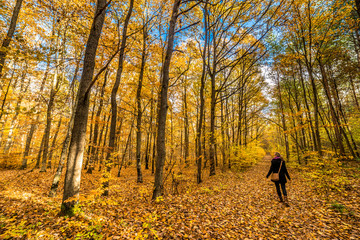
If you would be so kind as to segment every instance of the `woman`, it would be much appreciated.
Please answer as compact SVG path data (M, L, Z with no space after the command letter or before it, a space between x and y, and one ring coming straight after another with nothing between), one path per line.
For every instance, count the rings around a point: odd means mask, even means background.
M280 199L280 202L284 202L281 194L280 185L281 185L282 192L284 196L285 203L288 204L287 193L285 184L287 183L286 177L290 180L291 180L287 170L285 162L281 156L280 153L276 152L274 157L271 162L271 166L269 171L266 177L267 178L273 173L279 173L279 181L274 181L276 187L277 193ZM281 166L280 173L279 170L280 166Z

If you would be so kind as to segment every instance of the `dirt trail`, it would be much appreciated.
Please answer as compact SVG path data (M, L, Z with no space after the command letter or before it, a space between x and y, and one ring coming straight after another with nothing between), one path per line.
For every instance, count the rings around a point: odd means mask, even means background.
M360 231L358 221L353 216L335 211L330 208L331 203L318 196L294 170L288 168L292 181L287 184L289 207L279 203L274 184L265 177L269 169L271 157L266 155L257 165L241 173L223 172L218 168L216 176L206 177L204 182L198 185L194 182L195 177L193 169L188 169L188 173L178 194L171 195L169 190L164 198L154 202L150 201L153 184L153 177L150 172L144 172L144 184L136 184L136 169L128 168L122 177L113 179L111 194L108 198L95 197L81 200L81 213L71 219L57 216L60 207L61 194L56 198L48 198L47 193L51 183L51 173L45 176L35 172L26 174L7 182L0 191L0 239L19 238L26 235L28 239L75 239L76 235L86 239L98 237L105 239L307 239L360 239ZM91 187L100 186L99 176L84 174L82 197L91 196ZM8 171L6 179L19 174L15 171Z
M242 174L242 179L235 183L234 187L227 189L226 194L227 196L225 200L218 199L218 204L222 211L233 208L232 213L227 218L228 221L234 221L233 234L228 234L231 236L238 236L242 238L258 239L262 238L266 239L270 238L285 239L359 239L360 230L359 227L348 225L338 216L329 210L329 205L326 201L319 198L305 183L302 178L298 176L290 169L289 172L292 180L286 184L287 188L290 206L288 207L281 203L279 203L274 184L270 180L265 178L270 166L271 156L267 155L264 159L255 166Z

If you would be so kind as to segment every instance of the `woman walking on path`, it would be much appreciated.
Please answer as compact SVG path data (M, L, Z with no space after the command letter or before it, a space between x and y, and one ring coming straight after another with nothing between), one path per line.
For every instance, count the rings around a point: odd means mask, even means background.
M278 181L274 181L272 180L275 184L278 196L279 196L280 200L280 202L284 202L281 194L280 185L281 185L282 192L284 197L285 203L288 204L287 194L286 187L285 185L287 181L286 177L290 180L291 180L288 172L286 166L285 162L281 156L280 153L276 152L274 157L271 162L271 166L269 171L266 177L267 178L273 173L279 173L279 179Z

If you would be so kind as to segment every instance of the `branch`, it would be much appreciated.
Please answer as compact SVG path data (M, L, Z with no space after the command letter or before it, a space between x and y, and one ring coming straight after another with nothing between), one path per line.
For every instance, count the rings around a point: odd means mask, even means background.
M102 72L106 70L111 62L118 52L119 52L120 48L118 47L117 51L114 53L104 67L100 69L100 71L96 74L94 78L87 89L86 92L87 94L91 89L92 87L95 83L99 77Z
M201 22L199 21L196 22L185 27L178 30L173 34L175 34L186 29L198 24L199 23Z

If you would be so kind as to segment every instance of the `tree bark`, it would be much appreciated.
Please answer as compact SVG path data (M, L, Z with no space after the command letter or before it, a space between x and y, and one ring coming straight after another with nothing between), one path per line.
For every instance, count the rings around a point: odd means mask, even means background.
M74 115L74 126L72 130L71 139L69 150L67 166L65 178L64 190L62 202L61 213L65 215L73 215L75 206L76 206L79 200L79 196L80 184L84 150L86 138L86 130L89 107L91 84L93 77L95 62L96 52L103 25L105 19L106 9L108 4L106 0L97 0L97 2L95 14L91 28L89 37L87 41L84 59L83 69L77 96L76 109Z
M8 48L11 42L13 36L15 32L17 22L19 13L20 11L23 0L17 0L15 5L10 23L10 25L6 36L0 48L0 80L2 77L2 73L6 58L8 50Z
M184 95L184 142L184 159L186 167L190 166L189 165L188 158L189 160L189 118L188 114L187 97L187 89L186 76L185 76Z
M339 148L339 154L341 158L345 155L345 151L344 146L342 141L342 137L340 129L341 124L338 117L334 107L333 100L331 94L329 85L326 72L325 71L324 67L320 59L318 59L320 69L322 77L322 83L325 90L326 97L327 97L333 124L334 124L334 128L336 141L336 147Z
M143 43L142 50L141 63L139 77L137 91L136 97L137 109L137 121L136 132L137 130L136 137L136 156L137 178L137 182L142 184L143 180L141 169L141 137L142 133L141 130L142 118L141 97L141 92L143 83L143 79L146 61L146 57L147 53L146 51L147 31L147 27L144 23L143 32Z
M124 24L122 31L122 36L118 63L118 67L115 82L111 94L111 120L110 124L109 145L109 150L106 158L107 172L104 176L105 179L103 183L103 196L108 196L109 192L108 188L109 186L109 174L110 174L112 158L115 151L116 128L117 118L117 100L116 102L117 93L120 83L123 67L127 37L128 24L129 24L133 8L134 0L130 0L129 5L128 11L125 19Z
M94 168L94 164L97 152L98 147L97 143L98 145L99 125L100 117L103 109L105 88L107 81L109 71L105 71L104 81L101 90L100 96L100 100L98 108L96 114L93 134L91 147L89 151L89 153L90 157L88 166L87 173L92 174L92 172Z
M287 129L286 121L285 120L284 109L282 97L280 85L280 80L278 75L277 78L277 84L279 96L280 107L281 113L282 126L284 134L285 145L286 149L286 158L288 162L290 159L290 154L289 145Z
M56 131L52 140L52 143L50 149L48 161L47 168L51 168L52 166L52 157L54 150L56 146L56 141L58 136L58 132L59 133L62 121L62 117L60 117Z
M175 34L176 23L178 16L178 12L181 4L181 0L174 0L173 6L169 28L168 33L168 37L166 53L161 72L161 88L159 98L158 128L157 131L157 154L156 167L154 189L152 197L153 200L162 195L163 191L163 170L165 162L166 154L165 137L166 117L168 106L168 99L169 75L169 71L171 59L173 51Z

